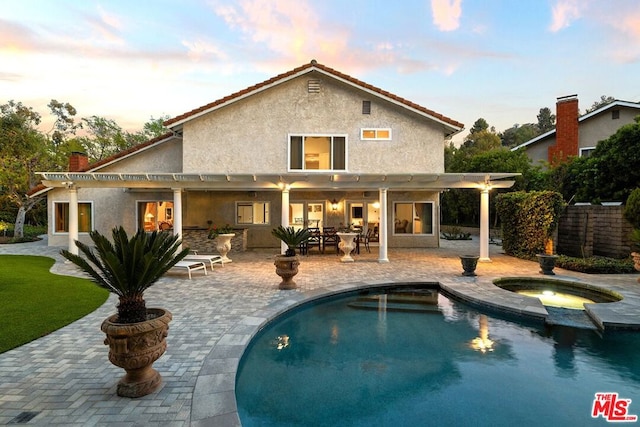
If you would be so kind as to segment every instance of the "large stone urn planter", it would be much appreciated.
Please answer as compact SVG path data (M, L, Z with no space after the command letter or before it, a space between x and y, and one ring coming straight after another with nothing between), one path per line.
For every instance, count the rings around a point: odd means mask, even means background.
M538 254L537 257L541 268L540 273L546 275L556 275L553 271L556 263L557 255L542 254Z
M340 241L338 245L339 249L343 251L344 255L340 259L341 262L354 262L354 260L350 254L354 250L356 246L355 239L358 233L348 232L339 232L335 233L340 237Z
M231 250L231 240L235 235L233 232L228 234L219 234L216 238L216 248L222 258L222 264L232 262L232 260L227 257L227 253Z
M300 258L296 255L291 256L283 255L276 255L274 263L276 267L276 274L283 278L278 288L284 290L295 289L297 286L295 281L293 281L293 277L298 273L298 267L300 263Z
M162 382L161 374L151 366L167 350L166 338L168 334L168 324L172 319L172 315L167 309L151 308L146 311L150 320L142 322L126 324L114 323L118 316L115 314L104 320L100 329L107 335L104 343L109 346L109 360L115 365L124 369L127 374L118 382L117 391L118 396L137 398L151 393L157 390Z

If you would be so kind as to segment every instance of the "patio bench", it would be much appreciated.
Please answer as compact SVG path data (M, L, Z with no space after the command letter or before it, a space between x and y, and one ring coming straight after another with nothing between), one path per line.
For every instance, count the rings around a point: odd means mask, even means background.
M188 270L189 279L193 278L190 272L198 270L204 270L205 275L207 275L206 266L204 262L192 261L185 261L183 260L176 263L173 268L180 268Z
M212 271L215 263L222 265L224 268L224 264L221 255L211 255L197 254L197 251L192 251L196 253L187 255L183 260L188 261L195 261L208 262Z

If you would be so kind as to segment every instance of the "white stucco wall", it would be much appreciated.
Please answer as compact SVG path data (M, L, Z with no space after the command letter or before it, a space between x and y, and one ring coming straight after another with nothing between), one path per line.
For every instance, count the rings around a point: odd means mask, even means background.
M183 163L185 172L234 173L288 173L288 134L347 134L347 173L444 173L443 138L442 127L430 120L390 103L383 102L371 95L318 74L306 75L225 107L184 124L184 146ZM360 141L360 128L392 128L393 141ZM321 93L307 93L308 79L321 79ZM371 114L362 114L362 100L371 100Z

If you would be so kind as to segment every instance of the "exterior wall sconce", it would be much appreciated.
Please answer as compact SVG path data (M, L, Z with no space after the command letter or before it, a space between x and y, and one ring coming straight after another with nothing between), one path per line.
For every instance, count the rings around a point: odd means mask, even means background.
M380 207L380 203L377 201L376 200L373 204L373 208L375 209L379 209Z
M331 203L331 207L333 211L336 211L338 208L338 202L335 198L333 199L332 199L330 203Z

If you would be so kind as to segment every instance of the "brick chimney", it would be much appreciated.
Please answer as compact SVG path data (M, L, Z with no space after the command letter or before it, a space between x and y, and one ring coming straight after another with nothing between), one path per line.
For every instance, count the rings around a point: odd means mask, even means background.
M82 172L88 169L89 164L87 155L85 153L77 152L72 152L69 161L68 172Z
M548 161L553 165L566 161L569 156L578 156L579 152L578 146L579 138L578 115L579 117L578 100L577 95L571 95L557 98L556 109L556 145L548 147Z

